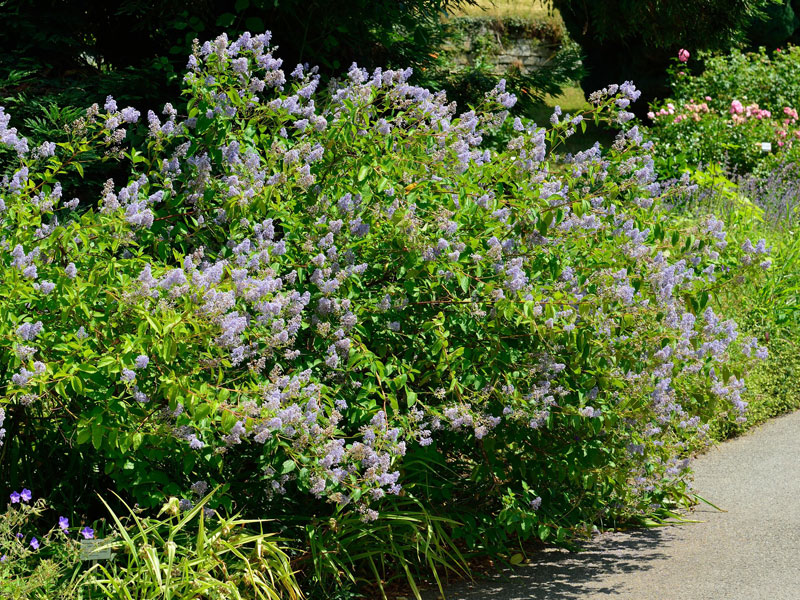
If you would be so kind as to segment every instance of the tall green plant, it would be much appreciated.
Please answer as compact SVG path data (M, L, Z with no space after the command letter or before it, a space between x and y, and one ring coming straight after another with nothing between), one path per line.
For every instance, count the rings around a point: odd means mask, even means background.
M193 600L200 597L243 599L294 600L304 597L296 582L289 557L279 544L282 540L264 531L265 521L227 517L214 512L212 518L206 517L208 495L182 514L177 499L169 500L162 509L163 519L142 517L125 504L129 514L120 517L106 504L116 529L114 536L107 545L118 554L109 562L101 562L85 576L84 585L109 599L142 600Z
M418 583L423 578L433 579L443 597L445 576L454 575L459 578L470 577L471 569L452 536L452 530L463 526L454 520L430 514L424 503L412 498L403 498L386 507L385 516L378 521L366 523L356 515L346 513L333 515L327 522L319 522L306 526L309 550L306 559L310 564L309 575L314 592L326 598L342 587L354 586L363 588L367 586L377 587L382 597L386 598L385 584L399 578L407 584L416 598L421 598Z

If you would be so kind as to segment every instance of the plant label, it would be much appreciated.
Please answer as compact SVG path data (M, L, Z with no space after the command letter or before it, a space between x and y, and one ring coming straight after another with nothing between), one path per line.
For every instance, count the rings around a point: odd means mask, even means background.
M89 539L80 541L80 557L82 561L93 560L106 560L112 558L111 547L110 543L105 539Z

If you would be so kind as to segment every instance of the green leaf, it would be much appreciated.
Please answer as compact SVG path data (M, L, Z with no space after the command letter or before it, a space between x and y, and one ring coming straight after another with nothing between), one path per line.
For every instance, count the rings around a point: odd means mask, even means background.
M87 443L92 435L92 431L90 427L86 426L79 430L77 436L77 443L80 445Z
M249 17L245 19L245 29L252 31L265 31L266 27L265 23L261 17Z
M174 360L177 354L177 345L172 337L166 337L163 342L163 356L166 362L170 362Z
M540 525L538 529L538 533L540 540L545 541L547 540L550 535L551 530L550 529L547 525Z
M109 355L104 355L97 363L97 367L102 368L116 363L116 357Z
M408 388L405 388L406 394L406 400L407 404L409 407L413 405L417 400L417 394L413 391Z
M99 424L93 424L91 431L92 445L94 446L95 450L99 450L101 448L104 434L104 427Z
M237 419L236 415L229 410L225 409L223 412L221 422L222 429L226 432L231 430L238 419Z
M460 286L465 293L469 290L469 279L466 275L462 273L458 273L456 276Z
M229 13L223 13L217 18L216 23L219 26L228 28L232 26L236 19L236 15Z
M81 394L83 391L83 384L81 378L77 376L70 377L70 384L73 390L77 394Z
M194 412L195 421L199 421L207 417L211 412L212 408L209 403L203 403L196 408Z

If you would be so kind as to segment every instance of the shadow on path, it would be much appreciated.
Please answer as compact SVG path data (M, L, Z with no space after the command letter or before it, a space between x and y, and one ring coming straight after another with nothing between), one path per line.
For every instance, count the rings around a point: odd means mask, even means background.
M505 571L495 578L474 583L455 585L447 589L447 600L569 600L585 598L587 594L602 594L612 597L625 591L597 584L610 574L643 573L651 568L650 562L664 559L663 546L671 536L667 527L600 536L586 543L581 552L573 553L558 548L548 548L533 554L529 563ZM429 591L423 598L430 600L440 597L438 593Z
M698 522L669 527L599 535L585 543L583 552L575 553L549 548L533 554L530 563L476 584L460 583L447 588L447 600L598 600L608 598L622 600L800 600L800 429L800 410L772 420L744 435L713 448L694 462L695 488L726 512L719 512L700 504L689 516ZM437 598L437 593L426 595L426 600Z

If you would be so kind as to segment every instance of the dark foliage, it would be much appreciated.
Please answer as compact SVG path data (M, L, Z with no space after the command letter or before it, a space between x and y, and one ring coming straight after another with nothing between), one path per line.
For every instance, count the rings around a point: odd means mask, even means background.
M256 33L271 30L287 66L305 62L319 66L324 74L340 74L354 60L366 67L403 65L421 70L436 60L431 50L441 41L440 17L445 11L473 0L352 0L336 2L321 0L124 0L112 3L95 0L10 0L0 3L0 22L15 24L0 31L0 98L17 97L16 117L38 114L49 101L62 106L85 106L88 101L101 101L107 93L140 107L156 107L167 97L174 97L179 88L178 74L182 72L194 38L209 39L225 31L232 37L246 31Z
M611 82L630 79L635 81L647 100L666 95L668 88L664 73L669 62L682 47L694 52L701 49L726 49L747 40L753 27L766 36L770 27L787 28L786 24L778 25L772 21L761 21L764 9L774 5L774 0L699 0L693 3L680 0L664 0L657 2L645 2L638 0L552 0L552 5L560 11L571 36L584 50L587 75L583 82L584 89L589 91L601 88ZM779 11L773 15L776 19L787 16ZM638 110L642 110L646 103L640 103Z

